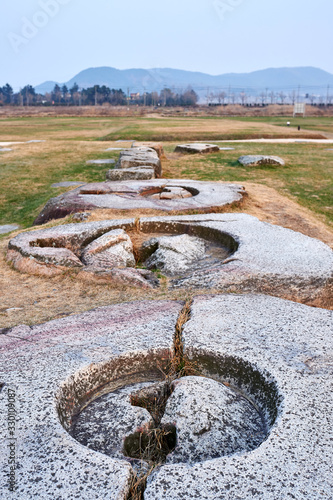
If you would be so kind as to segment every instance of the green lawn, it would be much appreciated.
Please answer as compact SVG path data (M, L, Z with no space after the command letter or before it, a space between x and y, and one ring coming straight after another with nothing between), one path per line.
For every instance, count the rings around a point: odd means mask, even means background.
M64 188L51 189L51 183L69 180L87 182L105 180L106 166L86 165L86 160L101 158L118 158L118 152L105 152L106 147L120 145L102 142L98 139L102 138L114 141L118 139L154 140L166 137L163 141L166 152L171 153L177 143L205 138L212 140L222 139L230 135L234 138L249 136L253 138L261 134L285 135L292 131L282 126L288 118L253 118L249 119L235 118L154 118L94 118L78 117L70 118L19 118L0 119L0 141L13 140L46 139L45 143L30 145L26 144L14 145L12 152L0 153L0 224L18 223L23 227L29 227L47 200L65 191ZM184 156L174 159L166 165L166 176L210 180L220 180L236 182L258 182L272 187L326 218L327 222L333 223L332 205L333 191L332 171L333 161L333 151L327 151L331 146L319 144L281 144L239 143L230 145L236 150L201 156ZM244 154L271 154L280 156L288 162L285 167L243 167L237 163L237 158ZM314 130L333 130L332 118L305 118L303 124Z

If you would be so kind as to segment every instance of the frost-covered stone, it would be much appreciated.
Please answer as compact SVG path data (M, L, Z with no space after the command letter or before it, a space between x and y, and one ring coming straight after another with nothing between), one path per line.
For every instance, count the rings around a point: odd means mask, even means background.
M244 166L270 165L278 165L283 166L285 165L285 161L277 156L252 155L244 155L246 156L241 156L238 160L238 162Z
M266 435L261 416L252 404L243 396L220 383L211 379L193 376L188 376L173 382L174 391L168 400L162 421L162 423L174 422L177 432L177 444L175 450L167 456L166 464L183 462L191 464L254 449L263 441Z
M121 229L115 229L98 238L88 245L82 252L82 262L86 265L103 268L118 267L135 267L135 260L133 252L133 245L128 235Z
M190 265L196 260L202 258L205 253L205 244L203 240L184 234L183 235L169 236L163 236L151 239L143 245L142 251L145 252L149 248L157 248L155 252L146 260L145 264L148 269L158 269L162 270L168 274L174 275L188 270Z

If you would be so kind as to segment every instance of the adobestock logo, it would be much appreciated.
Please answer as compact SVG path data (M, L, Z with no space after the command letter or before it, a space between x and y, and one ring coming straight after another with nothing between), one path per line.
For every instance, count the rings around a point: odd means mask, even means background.
M239 6L244 3L245 0L214 0L213 3L214 8L221 21L224 21L226 16L227 15L231 13Z
M40 9L34 13L31 19L24 17L22 19L22 25L20 33L8 32L7 37L14 51L18 53L22 47L27 45L31 39L33 39L37 35L39 31L47 25L51 19L57 16L60 11L62 6L69 4L72 0L41 0L38 2Z

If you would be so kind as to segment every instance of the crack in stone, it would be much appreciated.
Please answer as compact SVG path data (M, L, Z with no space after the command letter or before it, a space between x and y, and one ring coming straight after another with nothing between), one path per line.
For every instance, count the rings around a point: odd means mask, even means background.
M131 396L131 405L140 406L147 409L152 416L155 426L159 430L158 434L152 435L147 434L147 429L143 430L141 435L145 433L146 437L143 453L152 446L152 437L160 448L160 453L156 455L159 460L143 475L136 474L132 482L127 500L143 500L147 482L148 479L155 467L159 465L176 446L176 427L172 423L160 425L163 417L168 399L172 392L171 381L184 376L193 371L193 365L189 363L184 354L184 347L182 334L186 323L190 320L193 299L188 299L185 303L177 318L173 343L174 352L171 361L171 365L170 372L167 376L167 381L161 384L156 384ZM141 444L138 448L138 441L140 437L140 433L134 433L125 439L124 450L131 445L141 450ZM137 458L144 459L141 455L132 458ZM150 429L151 432L157 429ZM150 399L148 393L151 392Z

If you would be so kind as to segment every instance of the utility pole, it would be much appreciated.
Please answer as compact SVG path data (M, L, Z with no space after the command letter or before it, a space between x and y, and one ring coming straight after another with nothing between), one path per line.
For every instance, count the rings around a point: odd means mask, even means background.
M300 85L298 85L297 98L297 103L301 102L300 101Z
M328 105L329 101L329 96L330 86L328 83L327 90L326 105Z
M95 84L95 106L97 106L97 100L98 102L97 97L97 87Z

